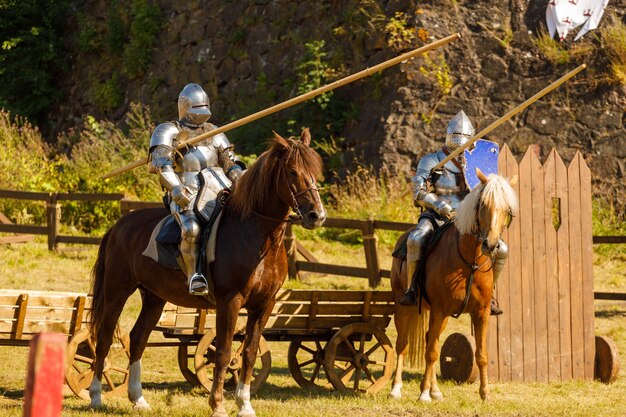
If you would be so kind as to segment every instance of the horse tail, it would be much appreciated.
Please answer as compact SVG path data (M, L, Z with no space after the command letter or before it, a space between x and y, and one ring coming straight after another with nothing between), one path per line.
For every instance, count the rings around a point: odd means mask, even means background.
M104 236L100 245L96 262L92 270L92 284L91 288L92 302L92 307L89 316L90 332L93 340L97 340L96 336L101 325L104 319L104 295L105 273L105 265L106 249L111 232L111 228Z
M429 310L422 308L421 315L419 312L419 307L410 308L410 314L408 332L408 348L407 361L410 368L424 369L425 365L426 337L429 320Z

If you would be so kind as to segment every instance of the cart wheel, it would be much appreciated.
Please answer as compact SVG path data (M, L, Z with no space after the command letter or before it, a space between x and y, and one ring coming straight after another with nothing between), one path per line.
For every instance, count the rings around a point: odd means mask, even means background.
M212 387L213 379L213 374L215 367L215 358L216 348L214 345L214 341L216 334L214 329L209 329L198 343L194 359L197 379L204 388L210 391ZM252 394L256 393L261 387L269 375L271 368L271 355L269 346L262 335L259 342L259 349L253 372L250 390ZM231 375L229 379L228 375L224 385L224 390L228 392L234 392L239 381L239 376L240 370L243 364L242 355L244 344L243 342L233 341L233 348L237 348L232 352L230 362L227 367L227 373Z
M324 368L328 378L335 389L340 390L348 390L373 394L379 392L390 379L393 372L395 356L391 343L383 330L368 323L353 323L342 328L330 339L325 348Z
M86 400L90 400L88 389L93 379L94 374L92 365L95 360L95 343L90 337L89 330L84 328L73 335L68 344L66 355L66 365L65 376L67 384L74 394ZM124 394L127 390L129 371L129 334L123 334L119 341L112 344L109 353L104 362L103 377L103 396L115 396Z
M479 371L474 359L476 350L475 342L473 337L469 337L462 333L453 333L446 339L441 348L440 361L440 366L442 379L452 380L459 384L464 383L473 383L477 379Z
M199 386L201 385L194 371L195 352L192 353L192 345L186 344L181 344L178 348L178 362L179 368L185 380L194 386Z
M290 342L288 353L288 366L291 374L295 380L302 388L309 389L319 387L323 387L327 385L326 376L323 366L324 358L324 349L320 341L303 341L298 340Z
M620 365L619 353L618 352L617 347L613 340L604 336L595 336L595 348L594 377L602 382L607 384L612 383L616 380L619 373Z

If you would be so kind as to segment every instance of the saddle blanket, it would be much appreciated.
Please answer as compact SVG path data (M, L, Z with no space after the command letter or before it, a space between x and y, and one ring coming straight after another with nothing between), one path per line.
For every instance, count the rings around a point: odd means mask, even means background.
M167 216L156 225L152 233L147 246L142 254L152 259L156 262L170 269L182 269L178 263L179 255L180 227L172 216ZM211 230L207 230L201 235L205 238L208 233L208 239L203 244L207 259L209 264L215 260L216 236L222 213L221 211L216 218L212 225L206 225Z

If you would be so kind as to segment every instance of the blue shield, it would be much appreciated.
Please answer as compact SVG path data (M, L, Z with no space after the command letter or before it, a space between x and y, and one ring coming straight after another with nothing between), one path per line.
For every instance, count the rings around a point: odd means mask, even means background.
M464 175L466 182L470 189L473 189L480 181L477 176L476 172L476 168L479 168L485 175L494 174L498 174L498 167L499 147L497 143L482 139L480 139L475 142L473 147L471 150L467 149L464 152L466 162Z

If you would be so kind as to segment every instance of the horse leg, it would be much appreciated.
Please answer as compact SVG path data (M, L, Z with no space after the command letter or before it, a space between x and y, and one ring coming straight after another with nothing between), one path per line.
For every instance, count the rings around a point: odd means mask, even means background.
M93 364L94 376L89 388L90 404L90 408L98 408L102 407L102 379L105 359L110 349L117 323L126 301L132 292L128 293L122 289L121 290L109 291L105 287L105 305L103 310L107 312L106 316L98 329L96 336L95 359Z
M220 297L217 302L216 311L216 348L214 378L210 395L209 403L213 411L212 417L227 417L228 415L223 403L224 398L223 389L227 367L230 361L233 337L235 332L238 314L241 307L241 300L235 296L233 297Z
M261 336L266 323L273 309L275 303L272 299L262 310L249 312L246 327L246 337L244 342L243 361L239 382L236 391L236 401L240 410L236 417L257 417L253 409L250 400L250 390L253 368L256 361Z
M397 357L396 366L392 389L389 395L391 398L398 399L402 397L401 388L402 390L402 375L405 356L408 350L408 342L409 322L410 316L409 309L414 307L404 307L396 304L394 315L394 322L397 333L397 338L395 348Z
M476 350L475 357L477 365L479 369L480 381L479 393L482 400L488 400L489 395L488 384L487 366L488 362L487 341L487 331L489 323L490 311L489 305L488 306L471 315L476 335Z
M136 409L145 410L151 409L149 405L142 394L141 375L141 358L147 344L150 333L159 320L166 301L146 290L141 291L142 299L142 307L139 316L132 329L130 335L130 365L128 391L128 397Z
M439 355L439 337L447 322L447 317L435 309L431 309L429 328L427 335L427 341L425 359L426 365L420 389L422 390L418 401L429 402L433 399L440 400L443 396L437 385L436 377L434 367Z

